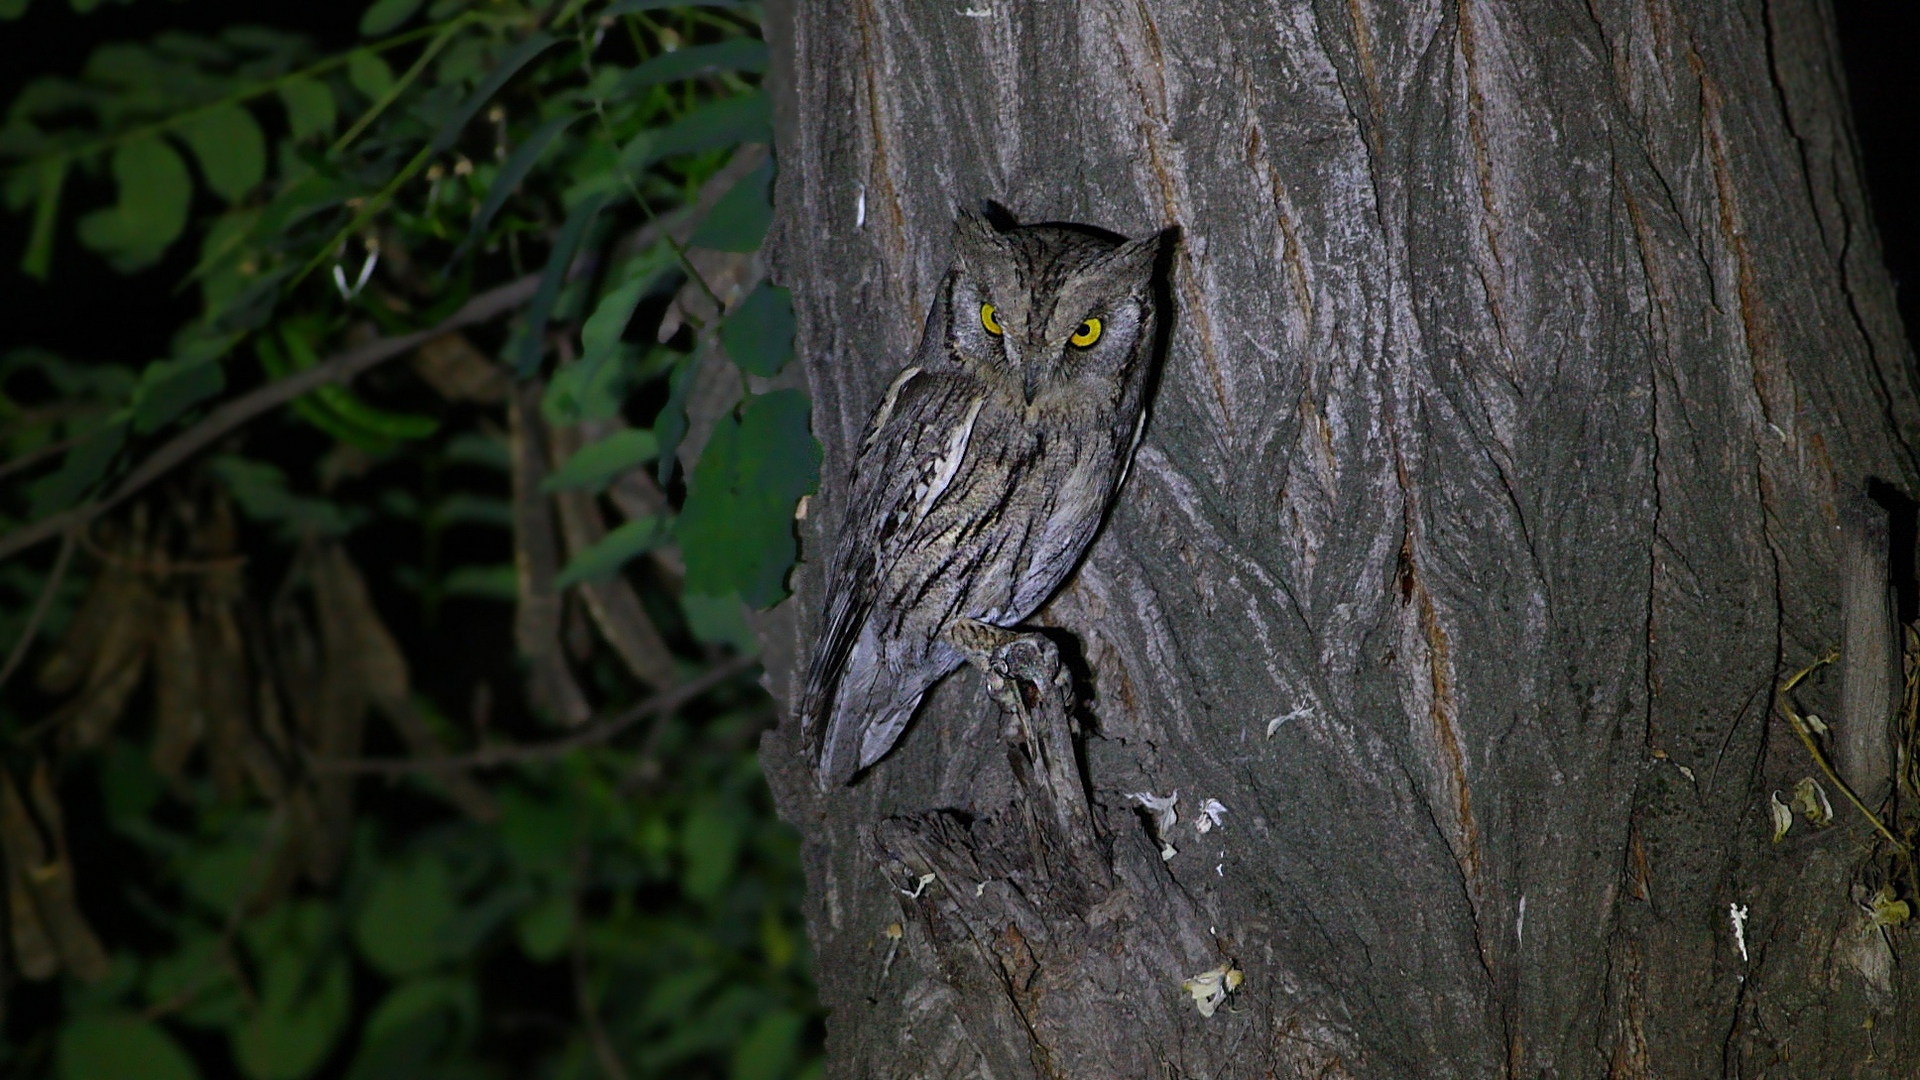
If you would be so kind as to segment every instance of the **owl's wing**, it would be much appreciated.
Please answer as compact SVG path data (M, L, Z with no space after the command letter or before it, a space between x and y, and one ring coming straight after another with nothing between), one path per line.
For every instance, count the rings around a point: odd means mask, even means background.
M978 394L960 377L948 373L930 374L910 366L894 382L871 421L854 468L849 501L829 573L825 623L811 661L799 716L810 756L819 765L822 751L841 742L844 734L833 730L836 692L871 613L877 589L919 520L952 480L980 407Z

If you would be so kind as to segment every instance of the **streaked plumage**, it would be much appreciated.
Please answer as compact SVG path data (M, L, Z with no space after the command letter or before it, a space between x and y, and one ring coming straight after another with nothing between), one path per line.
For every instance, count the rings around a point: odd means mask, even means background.
M890 750L928 689L965 659L941 634L959 618L1010 628L1033 613L1067 578L1099 526L1138 441L1159 310L1153 275L1169 233L1127 242L1060 226L996 227L964 213L955 228L956 264L943 280L912 363L898 374L874 414L853 469L850 496L828 577L825 617L799 709L802 731L823 788L846 781Z

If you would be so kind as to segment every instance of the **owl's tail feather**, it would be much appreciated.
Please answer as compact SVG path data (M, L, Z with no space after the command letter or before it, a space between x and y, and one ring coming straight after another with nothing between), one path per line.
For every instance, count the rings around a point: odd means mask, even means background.
M823 742L816 768L816 778L823 792L846 785L890 750L917 708L920 700L917 696L910 702L889 708L878 714L865 717L838 715L829 726L830 737Z
M882 660L878 642L870 627L848 653L847 663L828 708L829 715L819 733L815 761L816 779L824 791L845 784L885 754L895 743L918 706L929 681L892 672Z
M849 671L856 642L872 633L865 627L867 610L852 594L844 593L830 597L827 623L812 655L807 679L797 711L803 748L818 771L832 741L834 720L841 712L838 703L845 695L841 684L851 681Z

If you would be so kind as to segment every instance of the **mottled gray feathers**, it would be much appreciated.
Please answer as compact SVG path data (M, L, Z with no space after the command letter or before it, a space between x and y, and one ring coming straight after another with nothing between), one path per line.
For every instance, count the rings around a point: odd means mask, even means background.
M825 616L797 714L822 787L844 783L892 748L928 689L963 660L941 633L958 618L1009 627L1028 617L1060 586L1092 539L1122 477L1140 428L1159 314L1153 275L1170 233L1130 242L1060 225L998 228L979 216L963 213L954 227L955 265L943 281L917 352L880 401L854 466L850 494L829 570Z

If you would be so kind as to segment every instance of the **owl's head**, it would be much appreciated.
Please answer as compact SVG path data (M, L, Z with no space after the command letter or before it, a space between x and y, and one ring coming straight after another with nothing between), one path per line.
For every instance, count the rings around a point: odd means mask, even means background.
M1144 369L1157 332L1159 298L1155 279L1173 229L1134 241L1078 226L1042 225L999 227L973 212L962 211L955 224L956 265L945 282L946 334L949 353L960 365L1029 407L1056 401L1063 395L1119 395Z

